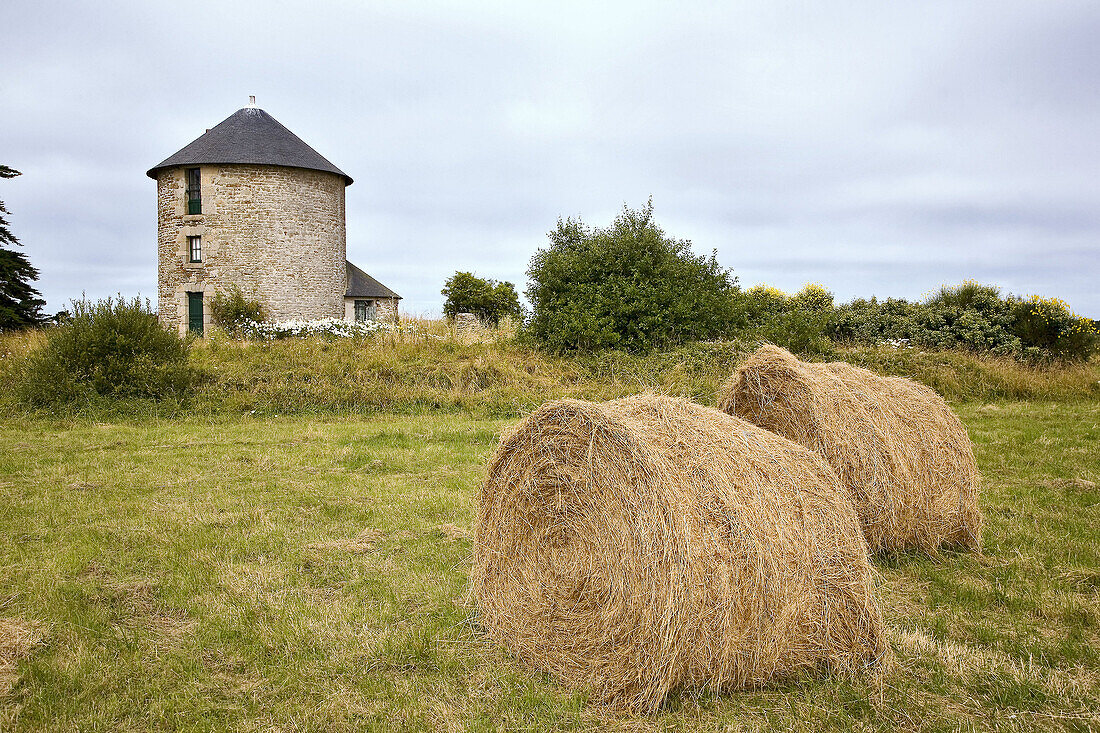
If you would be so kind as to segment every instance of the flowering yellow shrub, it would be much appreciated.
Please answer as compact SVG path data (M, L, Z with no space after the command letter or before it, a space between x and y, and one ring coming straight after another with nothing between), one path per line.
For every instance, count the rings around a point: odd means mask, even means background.
M766 299L781 301L787 300L789 296L781 290L775 287L762 284L758 284L746 289L745 294L753 298Z
M831 291L817 283L808 283L791 298L792 305L808 310L823 311L831 309L834 305L834 297Z
M1100 339L1100 333L1091 321L1074 313L1066 302L1057 298L1033 295L1019 302L1015 310L1015 331L1025 343L1048 351L1056 357L1075 359L1084 359L1095 349Z

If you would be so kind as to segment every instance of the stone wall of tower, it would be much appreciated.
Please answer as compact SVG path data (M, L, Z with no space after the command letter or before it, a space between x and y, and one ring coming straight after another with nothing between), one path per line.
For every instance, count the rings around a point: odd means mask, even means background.
M210 326L209 303L214 294L236 285L263 304L269 320L343 318L346 281L345 181L341 175L311 170L263 165L202 165L201 173L202 214L187 215L185 167L162 170L157 173L159 282L158 311L161 322L187 330L187 292L204 292L204 323ZM203 262L189 263L188 236L202 236Z

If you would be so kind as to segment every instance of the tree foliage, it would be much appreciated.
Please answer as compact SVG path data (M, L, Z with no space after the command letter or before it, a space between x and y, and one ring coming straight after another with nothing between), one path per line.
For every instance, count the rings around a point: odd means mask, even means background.
M491 279L484 279L468 272L457 272L447 280L441 292L445 298L444 313L449 320L459 313L473 313L480 321L496 326L506 315L518 319L522 317L522 309L514 285L510 282L501 282Z
M39 297L40 293L30 284L38 278L38 270L32 266L23 254L8 247L22 246L16 236L11 232L6 215L11 214L0 199L0 331L12 330L35 325L44 321L40 310L46 303ZM8 166L0 165L0 179L8 179L22 174Z
M589 227L578 219L559 219L556 229L548 233L549 246L534 253L528 268L529 285L526 295L533 308L527 331L535 340L556 351L588 351L613 348L639 352L695 340L715 338L731 328L737 282L731 271L719 267L714 251L710 256L693 255L690 241L671 238L654 222L652 199L640 211L625 207L609 227Z

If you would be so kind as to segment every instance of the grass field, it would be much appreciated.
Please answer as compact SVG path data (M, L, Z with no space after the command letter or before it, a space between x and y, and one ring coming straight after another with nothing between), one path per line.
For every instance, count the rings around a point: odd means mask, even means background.
M706 690L684 691L655 718L616 718L516 662L481 636L463 598L475 488L505 420L454 414L348 417L223 417L107 423L10 418L0 423L0 707L0 730L521 730L611 728L630 730L751 730L768 728L1100 730L1100 403L1088 401L966 403L958 408L973 437L985 480L982 504L987 516L986 554L880 558L881 594L897 662L880 680L857 684L824 678L757 692L716 695Z

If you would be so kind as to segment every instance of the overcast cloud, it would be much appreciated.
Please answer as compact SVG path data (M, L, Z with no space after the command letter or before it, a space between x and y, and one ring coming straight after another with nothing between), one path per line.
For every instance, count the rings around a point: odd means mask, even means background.
M1059 295L1083 316L1100 317L1097 252L1100 230L1100 4L1093 2L946 2L526 3L27 2L7 0L0 11L5 29L0 72L0 161L25 173L0 188L52 311L78 295L156 294L156 187L145 171L256 97L259 105L356 180L347 190L348 258L403 295L408 313L440 313L442 281L458 269L513 282L523 291L527 261L561 215L606 225L624 204L639 207L652 194L659 224L703 253L714 249L745 285L764 282L792 291L809 281L824 283L842 300L868 295L919 297L942 284L973 278L1021 294Z

